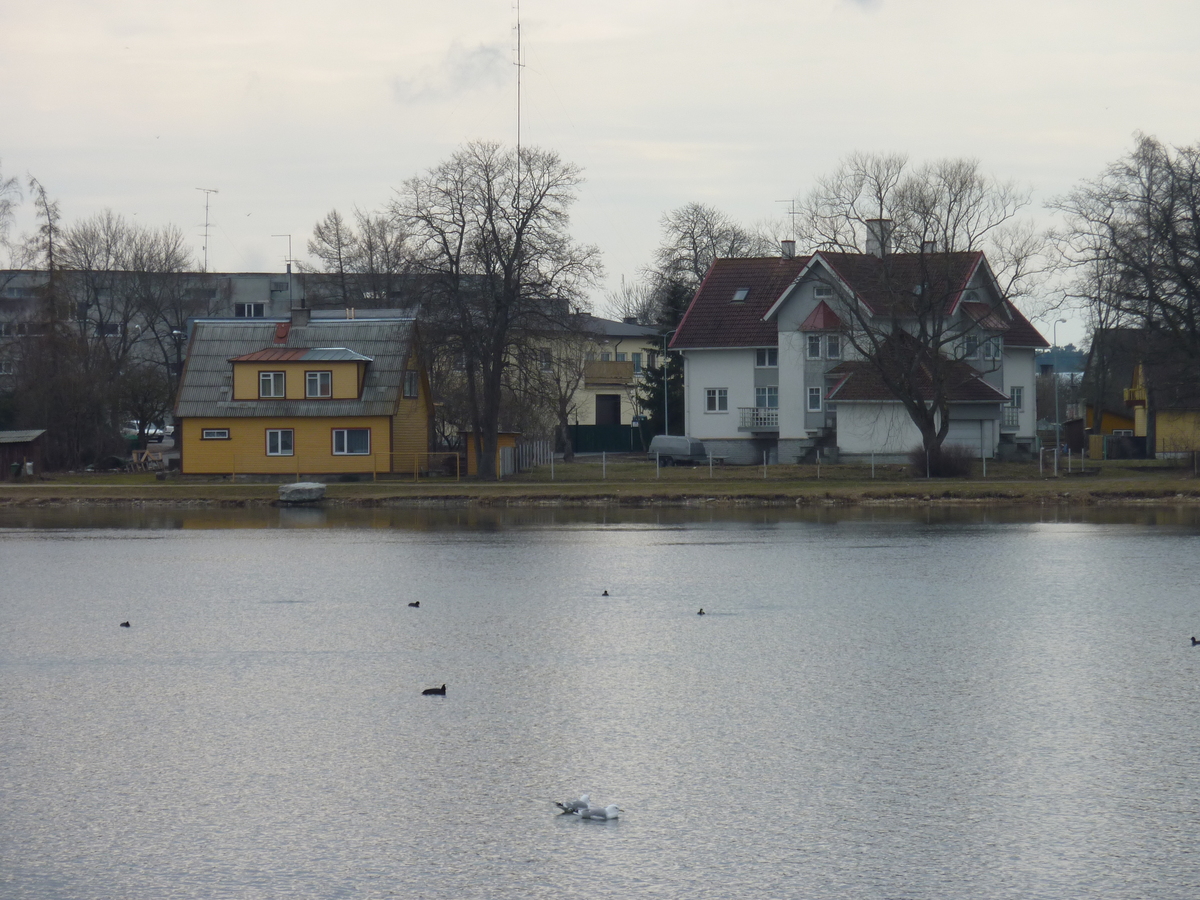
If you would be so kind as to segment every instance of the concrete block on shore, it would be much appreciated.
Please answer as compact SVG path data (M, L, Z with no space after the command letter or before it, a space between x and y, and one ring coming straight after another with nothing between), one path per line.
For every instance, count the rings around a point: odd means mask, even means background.
M297 482L289 484L281 485L278 490L280 503L305 503L318 501L324 498L327 485L317 482Z

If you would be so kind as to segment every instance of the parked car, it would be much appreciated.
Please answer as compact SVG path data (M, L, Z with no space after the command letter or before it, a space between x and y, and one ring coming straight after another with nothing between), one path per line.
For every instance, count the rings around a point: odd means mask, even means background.
M681 465L694 465L707 460L707 453L703 443L690 437L675 435L659 435L652 438L649 449L649 456L653 461L656 457L662 466Z
M166 434L166 430L160 425L153 423L147 423L144 430L149 442L161 442ZM121 435L128 440L136 440L139 436L139 423L135 421L130 421L123 424L121 428Z

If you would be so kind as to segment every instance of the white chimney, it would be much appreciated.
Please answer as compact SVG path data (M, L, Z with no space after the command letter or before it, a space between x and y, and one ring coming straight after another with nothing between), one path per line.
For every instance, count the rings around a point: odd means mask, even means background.
M893 228L893 222L889 219L872 219L865 222L867 228L866 253L881 258L890 251L890 238Z
M795 240L781 240L781 256L788 259L795 257Z

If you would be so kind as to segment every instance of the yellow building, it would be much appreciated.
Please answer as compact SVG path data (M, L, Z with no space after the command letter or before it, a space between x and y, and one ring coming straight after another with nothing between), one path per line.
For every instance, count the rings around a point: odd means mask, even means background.
M1124 391L1125 403L1134 409L1134 434L1139 437L1146 437L1149 451L1157 458L1188 455L1200 451L1200 382L1189 376L1185 368L1169 369L1162 363L1154 365L1138 364L1135 368L1131 387Z
M431 410L428 381L418 362L414 319L394 311L376 310L353 312L294 309L289 319L243 319L199 320L193 324L175 412L175 433L184 474L310 474L409 472L427 469Z

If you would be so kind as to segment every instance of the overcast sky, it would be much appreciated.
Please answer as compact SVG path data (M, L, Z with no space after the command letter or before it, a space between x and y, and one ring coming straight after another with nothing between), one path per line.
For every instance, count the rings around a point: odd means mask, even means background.
M603 250L608 288L650 261L663 212L691 201L709 202L747 224L783 216L787 203L851 151L905 152L917 161L949 156L978 157L986 172L1030 186L1038 206L1129 151L1139 130L1176 145L1200 142L1200 5L1193 0L993 0L987 3L958 0L523 0L522 142L554 149L586 171L571 230ZM0 162L4 176L34 174L60 203L67 223L108 207L141 224L179 224L201 255L205 193L211 189L209 269L226 271L283 271L289 233L294 257L302 258L314 223L331 209L379 208L407 178L430 167L473 138L513 143L516 137L515 0L367 0L263 2L252 0L0 0Z

